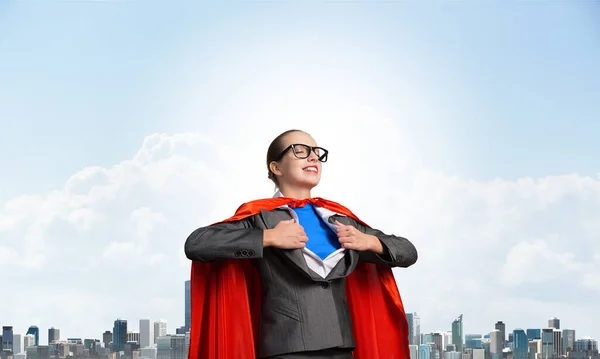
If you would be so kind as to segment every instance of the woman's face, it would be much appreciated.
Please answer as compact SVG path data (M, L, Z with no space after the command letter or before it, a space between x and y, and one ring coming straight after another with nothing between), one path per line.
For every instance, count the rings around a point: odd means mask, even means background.
M299 158L294 155L294 149L289 149L277 164L273 172L278 175L280 187L284 186L289 187L306 188L311 189L317 185L320 181L322 169L322 163L318 159L318 155L311 151L309 156L303 159ZM315 141L310 135L303 132L293 132L285 136L284 141L284 149L291 145L306 145L310 147L318 146ZM295 151L299 157L306 156L306 149L301 146L295 146Z

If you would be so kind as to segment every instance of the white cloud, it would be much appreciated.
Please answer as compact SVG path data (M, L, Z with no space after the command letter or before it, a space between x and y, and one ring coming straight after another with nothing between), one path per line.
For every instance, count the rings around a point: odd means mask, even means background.
M508 327L543 327L548 316L560 316L566 326L578 328L578 334L600 335L587 319L600 313L600 305L595 302L600 275L600 220L600 179L571 175L479 182L419 168L410 160L410 145L402 141L402 131L396 125L367 111L347 113L356 126L327 127L311 132L321 144L327 144L333 154L325 169L323 182L316 194L342 202L374 227L411 238L419 250L419 261L414 267L395 271L407 310L421 313L423 330L449 329L451 321L460 313L465 313L465 333L490 330L496 320L504 320ZM272 187L266 178L263 160L269 138L252 144L212 141L199 134L149 135L136 155L108 168L88 167L70 177L64 188L47 194L33 194L13 199L0 206L0 271L11 274L2 283L17 293L5 303L11 309L4 320L23 333L30 324L59 327L66 334L100 338L103 331L111 329L113 320L120 316L129 319L135 329L140 317L167 318L171 331L183 324L183 282L189 276L189 263L183 255L183 243L191 230L231 215L241 202L257 197L270 196ZM369 128L384 128L376 137L367 135Z

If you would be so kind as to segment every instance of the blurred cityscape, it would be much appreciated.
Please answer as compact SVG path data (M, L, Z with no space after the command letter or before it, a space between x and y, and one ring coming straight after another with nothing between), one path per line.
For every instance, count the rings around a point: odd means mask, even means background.
M550 318L546 327L507 330L503 321L498 321L489 333L471 334L463 334L463 315L458 316L451 324L451 330L428 333L421 333L420 318L417 313L407 313L411 359L553 359L562 358L585 359L599 359L597 340L587 337L577 338L575 329L561 329L559 318ZM12 326L3 326L0 341L0 359L96 358L107 359L187 359L189 344L189 330L191 322L190 299L190 282L185 280L185 324L169 335L167 324L164 320L139 319L139 331L131 330L126 319L116 319L111 330L105 331L100 339L61 338L60 329L52 327L48 329L48 343L44 345L39 342L39 328L32 324L24 335L14 333Z
M501 321L496 322L493 329L489 333L479 334L463 334L463 315L458 316L451 324L451 330L428 333L421 333L420 326L420 319L417 313L406 313L409 326L410 359L548 359L563 358L586 359L599 359L597 341L589 337L577 338L575 329L560 329L560 319L552 317L548 321L547 326L524 329L516 328L507 332L505 323Z

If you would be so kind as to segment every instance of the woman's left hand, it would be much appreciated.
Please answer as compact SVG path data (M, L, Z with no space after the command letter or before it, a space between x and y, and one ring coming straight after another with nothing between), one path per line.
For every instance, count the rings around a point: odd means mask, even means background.
M346 249L351 249L359 251L372 251L381 254L383 253L383 247L380 241L377 237L363 233L353 226L343 224L336 220L335 223L338 226L337 231L337 235L342 247Z

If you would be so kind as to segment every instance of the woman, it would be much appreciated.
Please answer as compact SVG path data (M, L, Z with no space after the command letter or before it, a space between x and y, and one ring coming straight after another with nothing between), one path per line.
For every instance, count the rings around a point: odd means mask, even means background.
M291 130L283 133L272 142L267 153L268 176L279 189L274 198L251 201L241 206L233 217L221 222L195 230L187 239L185 245L186 256L192 261L191 296L192 322L190 336L189 359L208 358L282 358L291 359L310 358L409 359L407 322L401 300L391 271L391 267L409 267L417 261L417 250L407 239L384 233L368 226L342 205L320 198L311 198L311 191L320 181L323 163L327 160L328 151L318 146L310 135L300 130Z

